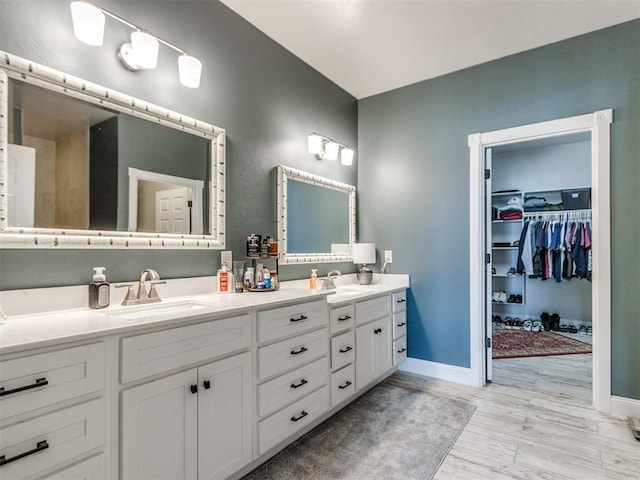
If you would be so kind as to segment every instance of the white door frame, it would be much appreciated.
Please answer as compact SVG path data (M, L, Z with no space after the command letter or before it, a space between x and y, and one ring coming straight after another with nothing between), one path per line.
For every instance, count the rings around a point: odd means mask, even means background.
M588 114L511 128L469 135L470 161L470 345L471 371L474 385L481 386L486 383L485 332L484 320L486 306L485 289L485 175L484 152L486 148L584 132L591 133L592 257L593 261L592 298L593 340L593 405L595 410L609 413L611 409L611 272L610 205L610 125L613 120L612 108Z

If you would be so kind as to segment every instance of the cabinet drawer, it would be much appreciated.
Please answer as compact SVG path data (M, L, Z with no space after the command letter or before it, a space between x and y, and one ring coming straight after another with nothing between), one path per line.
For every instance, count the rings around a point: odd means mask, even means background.
M346 365L353 362L355 359L355 334L352 330L331 338L331 365L332 371L337 370Z
M398 339L393 342L393 365L396 366L402 362L407 359L407 347L406 336Z
M390 315L391 311L391 295L383 295L385 296L375 298L361 302L356 303L355 309L356 319L356 324L361 325Z
M54 473L39 477L35 480L67 480L71 479L76 480L103 480L106 478L105 465L105 455L103 454L96 455L62 470L59 470Z
M331 374L331 406L333 407L337 405L352 396L355 392L355 366L352 364Z
M259 379L261 380L297 367L328 353L328 347L327 328L323 329L286 340L264 347L258 348L258 363Z
M320 387L327 384L328 376L328 371L327 358L323 357L310 364L297 369L258 386L258 417L264 417L301 398Z
M279 443L300 430L318 418L328 410L329 406L329 386L325 386L315 392L305 397L268 418L258 423L258 444L259 450L258 454L261 455Z
M355 323L354 316L355 318L355 309L353 304L347 305L330 310L330 331L332 334L353 327Z
M5 455L5 461L29 452L33 453L1 466L2 478L20 478L29 477L38 472L78 456L85 452L105 444L105 422L106 412L104 399L100 398L95 400L58 411L4 428L0 432L0 455Z
M326 300L320 300L296 305L257 312L258 343L264 343L302 333L324 325L326 325Z
M121 351L122 359L121 381L124 383L192 364L249 347L251 340L251 322L249 314L240 316L218 320L146 334L131 337L123 338Z
M3 390L0 399L0 417L4 419L23 413L100 390L104 387L105 378L105 346L102 342L94 344L61 350L0 362L0 386Z
M393 313L401 312L406 310L406 291L396 292L392 294L392 309Z
M407 327L406 312L402 312L393 314L393 338L395 339L406 335Z

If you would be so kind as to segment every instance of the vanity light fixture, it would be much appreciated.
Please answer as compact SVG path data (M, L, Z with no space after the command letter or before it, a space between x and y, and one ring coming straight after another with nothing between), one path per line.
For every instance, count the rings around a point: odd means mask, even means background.
M126 68L133 71L156 68L160 43L180 53L178 60L179 79L181 84L190 88L199 88L202 64L198 59L190 55L186 51L150 32L145 30L123 18L99 6L89 2L78 0L70 3L74 32L76 38L84 43L94 46L99 46L103 45L105 16L108 16L126 25L134 30L131 35L131 41L123 44L118 52L118 56Z
M339 152L342 165L353 165L354 150L343 144L323 135L314 132L308 136L308 149L309 153L314 154L318 160L337 160Z

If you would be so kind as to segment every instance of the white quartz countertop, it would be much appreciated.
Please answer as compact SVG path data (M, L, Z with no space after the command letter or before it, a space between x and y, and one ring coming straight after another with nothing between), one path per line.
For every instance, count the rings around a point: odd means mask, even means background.
M190 279L169 280L163 291L158 287L162 302L137 306L120 306L125 289L112 289L111 307L95 310L82 305L86 305L87 286L8 291L0 292L0 306L5 315L0 318L0 353L4 354L40 347L144 330L157 327L173 327L210 319L222 318L249 313L253 309L267 309L290 304L327 298L329 305L361 300L373 296L409 287L408 275L384 275L377 278L371 286L360 286L349 282L354 280L348 276L339 279L337 290L309 290L307 280L282 282L279 291L267 292L219 294L211 292L212 277Z

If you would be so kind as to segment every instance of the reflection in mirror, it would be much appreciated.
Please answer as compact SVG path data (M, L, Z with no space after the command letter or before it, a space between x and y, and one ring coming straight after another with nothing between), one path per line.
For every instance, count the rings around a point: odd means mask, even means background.
M345 262L351 261L351 246L355 241L355 206L356 190L353 186L284 166L278 166L278 238L282 252L282 264L300 263Z
M225 163L224 130L0 51L5 60L0 68L0 179L8 178L0 184L0 246L47 247L64 245L86 247L109 241L108 245L117 247L224 248L224 175ZM19 236L25 234L39 236L26 239Z

